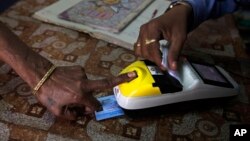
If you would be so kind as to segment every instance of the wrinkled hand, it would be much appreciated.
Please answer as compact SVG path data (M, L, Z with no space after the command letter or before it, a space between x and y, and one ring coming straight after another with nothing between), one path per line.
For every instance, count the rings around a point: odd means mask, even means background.
M164 39L170 42L170 45L168 53L168 68L174 70L178 69L177 68L177 61L182 48L187 36L187 33L188 23L191 16L192 10L191 5L190 7L186 5L178 5L159 17L154 19L147 23L141 26L139 36L136 43L134 45L135 54L139 56L154 62L163 70L167 69L161 64L162 60L161 53L159 47L160 45L158 41ZM153 42L149 42L152 41L153 39ZM145 42L150 41L147 43Z
M111 79L97 80L88 80L86 76L83 68L79 66L75 66L71 67L58 67L50 77L44 84L37 93L37 97L40 102L48 108L48 110L55 114L56 116L64 118L71 120L75 120L79 116L80 116L92 113L96 110L100 108L101 106L97 99L96 100L92 94L92 92L96 90L101 90L105 89L110 88L123 82L131 81L132 79L136 77L136 73L134 72L126 74L121 75L117 77Z
M36 95L38 100L45 106L53 113L57 116L69 119L74 120L79 116L91 113L100 108L100 103L96 100L92 94L93 91L107 89L124 82L129 81L136 77L136 73L134 72L122 75L112 79L98 80L88 80L82 67L77 66L69 67L60 67L56 68L52 74L39 89ZM0 23L0 60L6 63L11 66L20 77L33 89L43 77L46 73L51 65L50 61L39 54L35 52L14 34L4 25Z

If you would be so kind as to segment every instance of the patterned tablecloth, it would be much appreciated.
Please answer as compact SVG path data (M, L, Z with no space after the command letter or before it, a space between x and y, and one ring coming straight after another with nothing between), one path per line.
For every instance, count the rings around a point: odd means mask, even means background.
M250 88L250 68L249 56L245 53L243 44L231 16L227 16L217 20L206 22L191 34L186 45L184 53L199 59L217 64L225 68L235 79L241 85L241 94L232 100L223 104L219 102L209 106L200 105L201 108L193 108L186 110L179 110L173 107L171 110L156 115L152 113L146 116L131 117L127 116L97 122L93 117L83 117L76 122L72 122L56 118L41 105L37 101L33 96L29 87L8 65L0 62L0 141L72 141L81 140L87 141L91 140L100 141L106 140L113 141L134 141L138 140L145 141L189 140L229 140L229 125L237 123L250 123L250 108L249 104ZM77 32L72 30L38 21L30 17L34 12L57 0L20 0L16 4L0 15L0 20L10 27L22 40L36 51L50 60L57 65L80 65L85 68L89 79L99 79L112 76L117 75L120 70L137 59L133 52L109 43L93 38L86 34ZM97 92L94 94L98 97L110 94L111 90L103 92Z

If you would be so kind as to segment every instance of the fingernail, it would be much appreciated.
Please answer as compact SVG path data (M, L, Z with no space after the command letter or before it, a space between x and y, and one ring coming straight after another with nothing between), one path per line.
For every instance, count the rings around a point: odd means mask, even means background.
M134 72L130 72L126 75L128 75L128 77L132 78L137 77L137 75L136 71L132 71Z
M177 62L175 60L173 63L172 61L171 68L171 69L176 70L177 68Z

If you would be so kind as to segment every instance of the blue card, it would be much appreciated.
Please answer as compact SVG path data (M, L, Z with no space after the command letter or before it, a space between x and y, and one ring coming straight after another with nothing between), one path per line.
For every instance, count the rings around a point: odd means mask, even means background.
M119 106L117 103L117 102L114 95L110 95L108 96L102 97L98 98L98 99L102 105L102 110L100 111L95 111L96 121L97 119L97 121L111 118L120 116L124 115L124 111Z

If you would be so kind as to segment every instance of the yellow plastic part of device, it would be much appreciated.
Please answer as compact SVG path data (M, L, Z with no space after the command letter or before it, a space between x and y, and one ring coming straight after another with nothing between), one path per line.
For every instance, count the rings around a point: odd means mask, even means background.
M136 71L138 77L131 81L120 84L119 87L120 92L123 96L130 97L134 97L151 96L160 95L161 93L159 88L157 87L153 87L153 83L155 82L153 78L144 61L137 61L131 64L120 72L120 74L127 73L127 72Z

